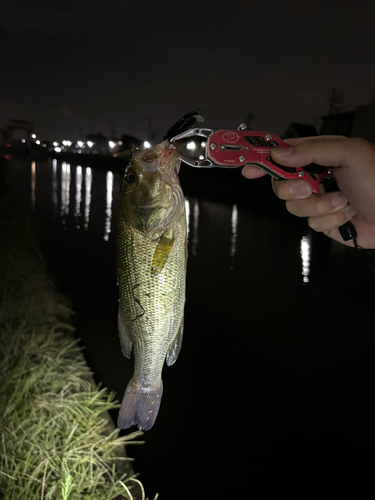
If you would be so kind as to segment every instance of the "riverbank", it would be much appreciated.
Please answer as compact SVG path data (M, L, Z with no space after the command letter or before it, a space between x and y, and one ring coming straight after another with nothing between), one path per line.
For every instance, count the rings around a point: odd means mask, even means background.
M130 458L126 454L125 445L142 443L136 439L143 433L137 432L121 437L107 413L119 407L109 392L95 383L74 334L73 317L67 298L56 290L49 274L30 220L6 184L5 165L0 164L0 365L0 424L2 439L0 450L0 497L7 500L26 499L31 500L50 499L77 500L81 498L107 500L115 499L142 498L141 484L134 476Z

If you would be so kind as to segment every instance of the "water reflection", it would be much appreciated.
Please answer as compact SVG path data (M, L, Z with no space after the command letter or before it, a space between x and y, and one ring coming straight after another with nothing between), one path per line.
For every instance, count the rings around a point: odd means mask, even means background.
M55 159L49 164L48 173L43 165L36 165L35 160L31 164L31 207L35 208L36 198L43 193L44 177L48 177L48 189L52 191L46 195L54 221L58 219L65 230L73 227L77 230L81 230L93 232L106 242L112 238L112 220L118 205L122 181L122 176L111 171L93 170L89 167L72 165ZM239 223L243 226L242 234L246 237L253 225L257 227L259 219L257 215L245 212L241 215L237 204L230 205L217 202L212 202L194 197L186 197L185 204L189 242L189 255L196 258L202 250L202 258L208 233L213 235L207 238L216 238L215 226L223 239L220 244L221 248L225 249L226 259L225 267L234 270L238 249ZM298 238L302 269L303 283L308 283L310 278L310 250L311 242L308 236L304 236L301 240ZM200 242L200 250L198 253L198 240L203 234L205 241ZM95 175L95 189L93 192L93 181ZM44 213L49 208L43 207Z
M64 162L63 161L61 168L61 196L60 215L62 219L61 221L64 226L64 229L67 229L66 222L66 217L69 213L70 195L70 186L71 176L70 165Z
M76 223L76 229L80 229L81 204L82 200L82 167L77 165L76 170L76 187L75 208L74 215Z
M187 231L188 236L189 236L190 228L190 203L188 199L185 199L185 211L186 215Z
M111 230L112 209L113 197L113 173L109 170L106 175L106 197L105 220L104 235L103 237L105 241L108 241Z
M92 171L90 167L86 167L85 172L85 195L84 216L84 230L88 230L89 221L90 215L91 193L92 183Z
M36 163L37 162L33 161L31 163L31 208L34 209L35 207L35 196L36 176Z
M234 269L234 259L236 251L237 236L238 214L237 205L233 204L231 220L232 234L231 238L230 255L231 258L230 269Z
M192 242L192 246L191 251L193 256L196 257L197 255L198 235L199 213L199 204L197 199L194 199L193 214L193 227Z
M58 212L58 190L57 169L57 160L53 158L52 163L52 197L53 213L54 217L56 217Z
M308 283L309 281L310 267L310 252L311 242L309 237L307 236L303 236L301 240L300 249L301 258L302 262L302 269L303 283Z

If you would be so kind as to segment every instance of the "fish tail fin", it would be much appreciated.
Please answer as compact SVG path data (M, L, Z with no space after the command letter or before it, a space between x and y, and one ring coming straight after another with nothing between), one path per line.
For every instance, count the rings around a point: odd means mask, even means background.
M139 381L132 377L126 389L120 410L117 423L118 428L125 429L133 425L137 425L140 430L149 430L154 425L159 409L163 391L163 386L161 377L156 385L144 387Z

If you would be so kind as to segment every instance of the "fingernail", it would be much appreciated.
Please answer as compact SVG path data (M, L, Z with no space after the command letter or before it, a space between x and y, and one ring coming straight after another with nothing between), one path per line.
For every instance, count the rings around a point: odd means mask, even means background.
M283 157L291 155L293 152L293 148L291 147L278 147L276 148L272 148L271 150L273 155Z
M345 213L345 215L349 221L355 214L356 216L356 211L351 205Z
M338 193L334 195L331 199L331 203L334 208L341 208L345 206L348 202L348 200L344 197L342 193L338 192Z
M305 198L311 195L311 190L309 186L303 182L298 182L293 185L290 190L291 194L298 198Z

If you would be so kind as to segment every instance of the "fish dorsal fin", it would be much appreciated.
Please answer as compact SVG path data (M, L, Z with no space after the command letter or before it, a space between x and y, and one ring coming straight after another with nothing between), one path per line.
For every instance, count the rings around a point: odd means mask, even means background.
M180 325L176 336L170 345L167 352L166 358L166 362L168 366L170 366L174 364L178 357L181 348L183 335L184 323L184 317L182 317Z
M118 319L118 327L121 347L122 349L123 355L130 359L131 354L132 350L132 337L122 316L120 309L120 305L119 304Z
M151 275L154 276L158 275L164 267L172 248L174 241L174 236L168 237L162 235L159 240L153 258L151 268Z

